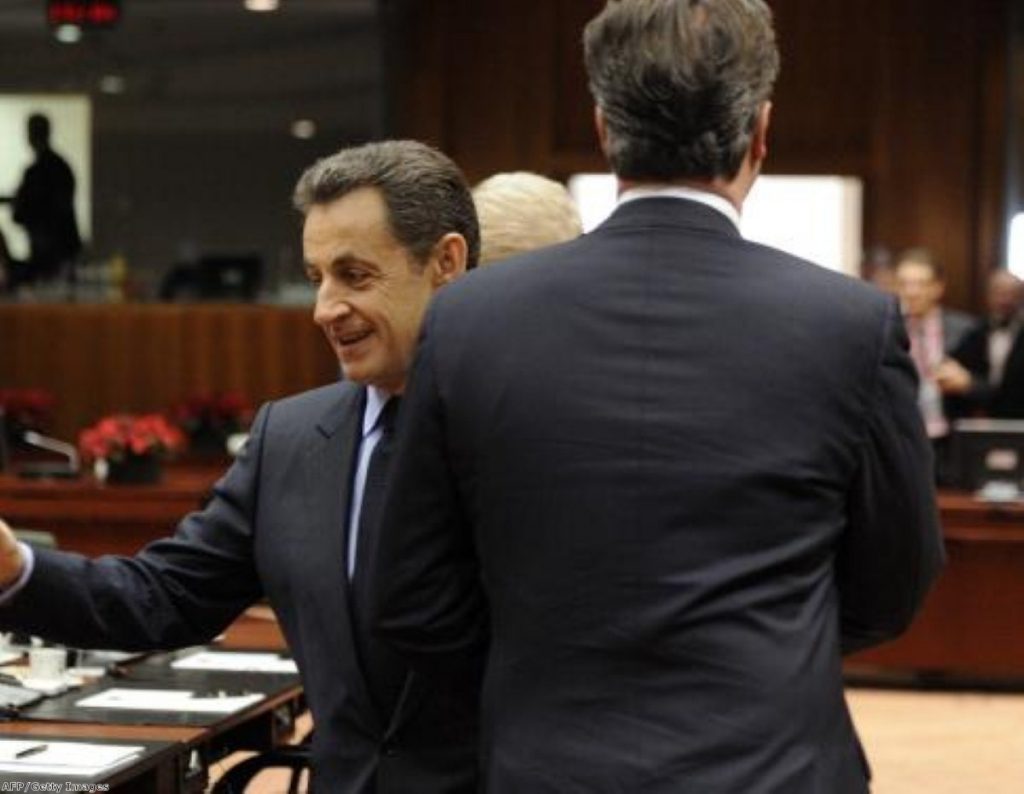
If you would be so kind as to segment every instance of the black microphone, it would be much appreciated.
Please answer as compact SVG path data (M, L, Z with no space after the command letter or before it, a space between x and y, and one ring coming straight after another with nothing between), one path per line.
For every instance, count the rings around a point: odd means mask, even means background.
M18 476L29 478L74 478L78 476L80 468L80 461L77 449L71 444L28 430L22 436L23 441L30 446L63 455L67 460L59 463L45 462L20 465L17 471Z
M8 426L6 420L4 409L0 405L0 473L7 471L9 463L9 454L7 434L8 434Z

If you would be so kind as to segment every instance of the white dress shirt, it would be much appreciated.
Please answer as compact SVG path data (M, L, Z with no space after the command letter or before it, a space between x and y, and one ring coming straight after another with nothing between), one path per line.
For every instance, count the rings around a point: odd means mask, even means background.
M618 201L619 205L635 200L667 197L694 201L708 206L726 216L736 228L740 229L740 214L736 207L725 198L717 194L695 188L680 186L667 186L665 187L635 187L627 189L620 194Z
M350 580L354 573L362 502L370 458L382 435L382 429L378 424L383 409L390 397L387 393L370 385L367 389L367 398L363 416L361 441L359 446L357 464L353 482L352 494L349 512L348 537L346 560L346 569Z

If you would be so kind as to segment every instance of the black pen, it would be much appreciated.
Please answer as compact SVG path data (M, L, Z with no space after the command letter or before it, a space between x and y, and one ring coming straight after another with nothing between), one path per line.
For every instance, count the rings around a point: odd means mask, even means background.
M32 756L45 751L49 748L47 744L40 744L25 749L16 753L14 757L20 759Z

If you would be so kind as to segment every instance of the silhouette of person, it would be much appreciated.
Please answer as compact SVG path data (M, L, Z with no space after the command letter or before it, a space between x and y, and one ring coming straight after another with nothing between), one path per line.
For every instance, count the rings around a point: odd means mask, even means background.
M24 269L18 279L29 282L52 278L60 274L65 265L72 263L81 249L81 242L74 212L73 202L75 187L74 174L66 161L50 147L50 119L43 114L35 113L28 117L27 128L28 141L35 153L35 160L25 171L20 185L13 199L13 220L25 229L29 239L30 253Z

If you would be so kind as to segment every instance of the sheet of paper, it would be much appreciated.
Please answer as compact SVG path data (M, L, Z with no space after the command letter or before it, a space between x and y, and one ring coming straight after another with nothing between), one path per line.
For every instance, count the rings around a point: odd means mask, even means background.
M4 649L0 651L0 665L5 665L18 660L25 654L21 651L19 651Z
M283 658L275 653L207 651L202 651L177 660L171 664L171 668L185 670L206 670L277 673L297 673L297 667L294 660Z
M37 740L0 740L0 772L78 776L93 776L129 760L145 750L142 746Z
M190 690L168 690L117 688L107 689L76 702L76 706L86 708L129 710L160 712L207 713L221 713L226 714L241 710L259 701L263 697L260 693L239 695L224 693L217 693L198 695Z

